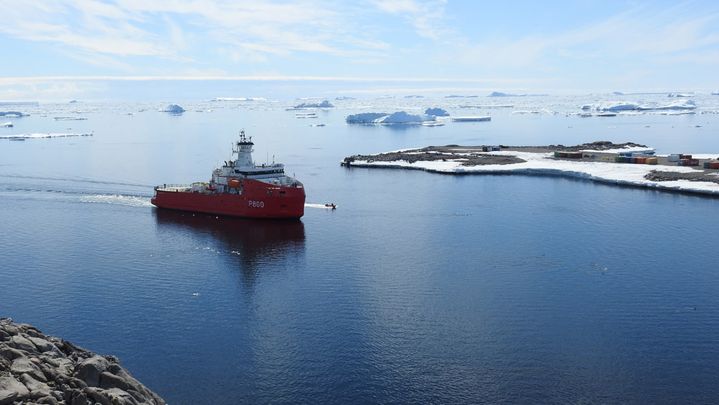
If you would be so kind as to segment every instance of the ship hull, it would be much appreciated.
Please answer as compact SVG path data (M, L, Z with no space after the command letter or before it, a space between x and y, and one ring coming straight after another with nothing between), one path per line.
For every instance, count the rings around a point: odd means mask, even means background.
M159 208L228 216L250 218L283 219L297 219L303 216L304 212L305 195L304 188L277 186L254 180L243 180L242 194L224 193L203 193L188 191L176 191L157 189L155 195L151 200L152 204Z

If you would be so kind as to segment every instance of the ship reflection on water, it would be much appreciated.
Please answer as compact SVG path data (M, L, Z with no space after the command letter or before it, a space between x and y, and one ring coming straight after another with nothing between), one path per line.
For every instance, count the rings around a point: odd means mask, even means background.
M226 217L160 209L154 210L159 230L176 230L198 239L215 244L214 248L231 264L239 267L245 284L253 284L259 268L284 266L294 267L298 260L303 260L305 249L305 233L304 224L298 220L263 220Z

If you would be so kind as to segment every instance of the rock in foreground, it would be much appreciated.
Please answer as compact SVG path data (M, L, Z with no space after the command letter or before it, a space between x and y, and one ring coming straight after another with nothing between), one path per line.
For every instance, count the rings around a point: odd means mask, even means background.
M119 365L118 359L112 356L103 356L87 351L59 338L45 335L30 325L13 323L11 319L1 318L0 323L0 405L33 403L44 404L92 405L97 403L111 405L164 405L165 401L134 378L123 368Z

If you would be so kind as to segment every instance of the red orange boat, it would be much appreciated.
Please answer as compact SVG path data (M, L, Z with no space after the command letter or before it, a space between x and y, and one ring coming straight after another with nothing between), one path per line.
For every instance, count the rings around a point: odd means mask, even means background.
M214 169L210 182L196 182L189 185L164 185L155 187L155 194L151 201L153 205L162 208L202 213L251 218L297 219L304 215L305 193L302 183L284 173L284 165L277 163L257 165L252 160L253 144L252 139L246 137L244 131L240 131L240 140L233 146L233 156L237 159L228 161L221 167Z

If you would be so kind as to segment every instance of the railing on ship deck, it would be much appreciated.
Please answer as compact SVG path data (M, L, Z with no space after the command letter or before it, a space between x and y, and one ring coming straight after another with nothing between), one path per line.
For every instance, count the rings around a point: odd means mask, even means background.
M154 190L169 191L176 191L190 189L191 187L190 185L184 184L165 184L161 185L155 186Z

